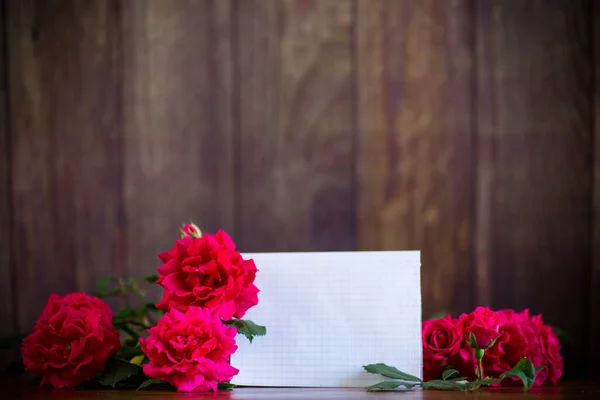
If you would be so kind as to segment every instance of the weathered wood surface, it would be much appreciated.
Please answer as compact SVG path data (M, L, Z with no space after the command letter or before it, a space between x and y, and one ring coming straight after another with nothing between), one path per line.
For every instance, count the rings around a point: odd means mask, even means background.
M466 312L478 304L529 309L570 333L577 342L565 350L570 368L579 372L600 355L600 218L600 154L598 82L598 5L591 0L524 0L516 3L494 0L115 0L82 2L73 0L6 0L2 2L0 69L0 239L6 248L0 255L0 312L5 316L2 333L30 328L50 293L92 289L96 277L108 274L135 276L151 274L160 263L156 255L172 246L179 224L195 219L205 231L228 230L244 251L420 249L422 253L424 318L437 311Z
M591 220L593 138L590 133L593 114L590 92L592 73L589 57L591 45L589 21L585 1L563 2L524 1L515 4L498 1L478 1L477 5L478 33L478 85L477 97L479 194L480 220L477 235L484 244L480 267L489 281L479 287L491 305L497 308L529 308L532 313L542 313L546 322L566 328L575 340L578 356L570 359L572 366L583 361L591 308L582 283L589 280L591 264Z
M354 108L352 42L353 11L351 1L258 1L238 1L236 13L238 95L239 107L239 191L240 246L249 251L297 250L346 250L355 248L355 181L353 176L354 150Z
M442 310L456 314L471 309L475 303L473 282L474 166L474 133L472 127L472 86L473 66L470 40L468 1L429 1L359 0L357 28L358 110L358 199L359 203L358 222L359 247L365 249L422 250L423 306L425 317Z

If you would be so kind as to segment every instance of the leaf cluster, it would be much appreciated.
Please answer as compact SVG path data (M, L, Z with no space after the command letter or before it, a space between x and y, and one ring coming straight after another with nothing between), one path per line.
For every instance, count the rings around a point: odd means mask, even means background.
M503 374L498 378L492 378L488 377L472 381L468 381L466 377L452 377L459 374L459 370L451 369L446 370L442 375L442 379L424 381L417 377L403 372L394 367L381 363L365 365L363 368L368 372L381 375L393 379L380 382L367 388L368 391L380 391L395 390L400 387L411 389L415 387L420 387L425 390L435 389L440 390L447 390L470 391L478 389L483 386L488 386L499 383L504 379L515 377L520 379L523 383L523 390L526 391L531 388L535 380L535 374L544 367L535 368L529 359L523 358L510 370Z

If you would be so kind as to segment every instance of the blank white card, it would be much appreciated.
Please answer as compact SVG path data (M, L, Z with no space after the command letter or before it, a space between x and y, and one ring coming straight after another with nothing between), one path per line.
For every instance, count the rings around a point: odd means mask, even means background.
M255 283L260 290L258 305L250 309L243 318L267 327L267 335L255 338L252 344L243 336L237 335L238 350L232 357L232 365L241 370L231 383L248 386L298 387L364 387L388 379L364 371L363 365L382 362L422 378L421 309L420 256L419 251L384 251L375 252L247 253L242 256L254 259L259 270Z

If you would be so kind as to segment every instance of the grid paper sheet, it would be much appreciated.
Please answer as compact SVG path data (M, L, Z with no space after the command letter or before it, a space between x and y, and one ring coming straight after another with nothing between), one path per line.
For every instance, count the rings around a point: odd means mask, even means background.
M254 259L259 270L255 283L260 290L258 305L250 309L243 318L267 327L267 335L255 338L252 344L243 336L237 336L238 350L232 357L232 365L241 371L232 380L233 384L249 386L290 387L364 387L388 379L364 371L363 365L382 362L422 378L420 251L383 251L376 252L247 253L242 256Z

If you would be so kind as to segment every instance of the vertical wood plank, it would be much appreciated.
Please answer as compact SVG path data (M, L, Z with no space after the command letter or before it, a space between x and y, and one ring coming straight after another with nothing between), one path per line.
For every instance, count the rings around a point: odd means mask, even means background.
M592 2L592 10L591 15L593 42L592 53L594 57L593 62L593 71L594 91L593 95L594 107L594 166L593 185L594 191L593 196L593 209L592 276L590 290L591 311L590 315L591 319L589 341L588 346L590 350L588 354L589 376L598 376L600 373L600 363L596 362L600 357L600 4L597 2Z
M435 312L445 311L455 314L469 311L473 304L472 296L474 200L473 157L474 143L471 123L472 97L472 38L469 1L379 0L358 0L358 44L359 126L358 165L359 199L358 219L359 245L360 249L422 250L423 311L425 319Z
M14 264L18 271L15 289L18 299L20 330L25 331L31 328L51 292L63 294L76 290L91 290L96 276L119 272L120 256L118 243L120 195L120 133L118 125L117 51L118 30L115 2L27 1L8 1L8 20L11 128L12 132L12 189L15 251Z
M170 248L178 237L180 224L194 220L203 231L210 232L222 227L236 237L234 230L234 202L232 92L232 73L229 1L219 0L135 0L123 2L124 119L125 147L125 200L127 226L126 241L128 273L136 275L153 275L160 264L157 254Z
M353 13L351 1L283 0L238 1L236 13L240 110L240 228L239 243L247 251L347 250L355 248L355 192L353 164L354 150L354 103L352 57L352 35Z
M588 321L591 308L584 287L589 287L591 253L592 143L593 112L590 97L591 80L589 23L590 1L523 1L515 3L487 0L477 2L478 34L478 92L479 166L486 174L479 174L480 200L485 199L489 203L480 205L490 214L487 226L476 233L488 243L484 261L488 269L491 304L496 308L529 308L534 313L543 313L546 322L556 325L573 335L577 352L565 349L568 372L582 373L584 366Z
M15 310L13 302L13 280L14 272L11 265L12 240L11 229L11 201L10 162L11 158L9 125L7 108L8 104L8 79L6 68L7 29L6 24L6 4L3 0L0 5L0 126L0 241L3 245L3 249L0 253L0 273L3 278L0 284L0 316L3 322L0 328L0 337L13 333L15 326Z

